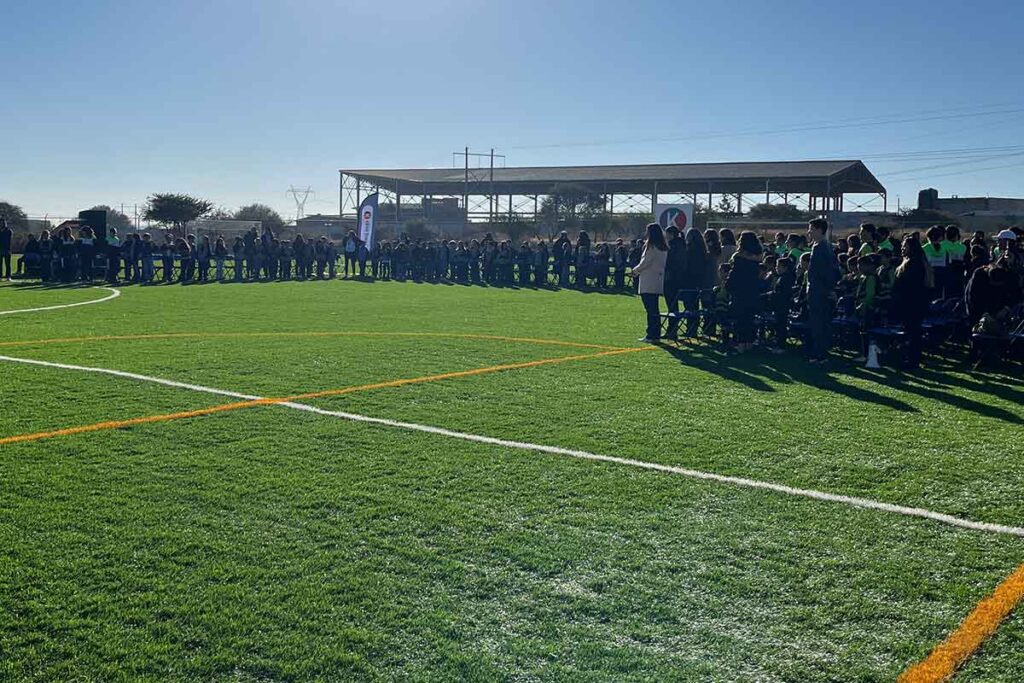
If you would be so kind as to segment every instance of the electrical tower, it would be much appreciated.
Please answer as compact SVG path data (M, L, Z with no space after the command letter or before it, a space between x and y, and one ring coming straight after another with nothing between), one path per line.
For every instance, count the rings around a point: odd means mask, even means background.
M309 185L304 188L296 188L293 184L286 193L286 196L292 197L295 202L297 210L296 217L296 221L304 218L305 205L310 196L315 197L315 193Z

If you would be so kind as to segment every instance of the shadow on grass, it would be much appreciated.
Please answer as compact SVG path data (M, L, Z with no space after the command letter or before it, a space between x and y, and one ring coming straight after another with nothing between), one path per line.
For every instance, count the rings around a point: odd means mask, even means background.
M1018 405L1024 404L1024 386L1008 378L983 376L971 377L928 368L900 374L887 370L869 370L843 360L834 360L826 367L808 365L803 359L793 355L764 356L759 352L733 356L713 347L702 344L684 346L664 345L662 349L687 366L708 372L758 391L773 392L779 384L802 384L858 401L870 403L902 412L918 412L917 408L904 400L840 380L844 377L865 382L933 401L961 410L1016 425L1024 424L1022 416L999 406L967 396L964 392L973 392ZM944 361L939 367L963 368L950 361Z
M871 403L902 412L918 412L915 407L901 400L860 387L841 382L830 375L826 369L808 365L800 359L789 356L767 358L761 357L756 353L732 356L711 347L694 345L682 347L664 344L663 349L683 364L741 384L757 391L774 392L776 388L768 382L779 384L803 384L859 401Z

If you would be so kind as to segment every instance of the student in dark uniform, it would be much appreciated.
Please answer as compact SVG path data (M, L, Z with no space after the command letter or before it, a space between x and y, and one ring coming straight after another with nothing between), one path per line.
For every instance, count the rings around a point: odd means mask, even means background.
M73 282L77 268L77 245L70 228L66 227L62 229L60 240L58 247L61 266L60 267L61 281L67 283Z
M224 279L224 267L225 261L228 255L228 250L223 236L218 236L214 246L214 253L213 253L215 264L215 280L221 283Z
M534 272L534 282L537 287L547 286L549 262L549 250L546 242L542 238L534 250L534 262L533 266Z
M155 246L150 233L144 233L139 246L141 263L142 263L142 281L146 283L152 282L155 274L155 265L154 260Z
M602 290L607 288L610 270L611 256L610 246L606 243L602 243L597 248L594 254L591 266L597 288Z
M671 224L665 231L668 249L667 253L664 278L664 294L668 313L673 315L669 323L665 337L670 340L677 340L678 317L679 310L678 305L680 291L683 287L683 278L686 267L686 244L677 227Z
M241 282L244 277L245 253L245 248L244 239L240 236L235 238L232 248L233 262L233 273L235 282Z
M123 264L124 270L124 280L127 282L133 282L136 278L135 242L133 233L129 233L124 236L120 243L120 259Z
M736 342L735 352L744 353L752 348L754 340L754 318L758 309L760 290L759 266L761 258L762 250L759 240L753 232L745 231L740 236L736 251L732 260L732 269L726 284L731 301L731 313L735 323Z
M53 278L54 243L48 230L42 230L39 241L40 257L40 277L43 282L50 282Z
M623 242L622 238L618 238L613 249L612 257L614 272L614 284L615 288L620 290L625 287L625 278L629 255L628 250Z
M40 251L39 240L33 235L29 233L27 240L17 264L17 274L19 275L37 272L39 268L40 258Z
M470 281L474 283L479 283L481 278L480 260L481 248L479 241L475 239L472 239L468 248L469 268L469 273Z
M775 346L772 352L781 352L785 347L788 334L788 328L789 314L793 299L796 280L794 263L792 259L786 256L777 259L775 266L776 275L769 296L769 307L774 320Z
M285 239L279 239L278 264L277 272L279 280L286 281L290 280L292 276L292 249L291 242Z
M102 247L106 257L106 269L105 278L108 283L113 284L117 284L120 267L120 242L116 228L111 227L108 230L105 246Z
M519 281L519 286L524 287L529 286L531 277L531 268L533 257L532 251L529 246L528 242L524 241L521 246L517 255L517 261Z
M256 249L257 236L256 229L254 228L244 234L243 241L244 247L243 251L246 270L247 279L252 280L258 278L258 268L255 263L257 247Z
M13 243L13 231L8 225L6 219L0 217L0 279L10 281L12 277L11 262Z
M210 264L213 254L212 244L208 235L202 235L196 247L196 259L198 266L198 280L203 283L208 282Z
M920 366L922 343L922 324L929 300L929 287L926 258L916 233L904 238L902 245L903 260L896 270L892 293L891 318L902 325L906 338L906 350L903 364L906 369L916 369Z
M166 232L164 242L160 249L162 266L162 279L164 283L172 283L174 279L173 274L175 254L175 245L172 236Z

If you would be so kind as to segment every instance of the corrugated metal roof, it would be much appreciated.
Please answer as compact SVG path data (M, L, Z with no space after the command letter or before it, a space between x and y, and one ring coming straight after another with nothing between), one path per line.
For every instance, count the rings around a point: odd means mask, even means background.
M824 193L826 187L837 193L866 193L885 192L884 188L860 160L817 160L805 161L582 166L524 167L494 168L495 192L506 193L541 193L555 183L572 183L590 185L608 192L650 192L656 182L661 192L697 192L712 191L748 192L765 191L766 184L773 191ZM465 168L435 168L431 169L342 169L343 173L376 185L408 194L461 194L465 185ZM488 169L470 168L470 194L489 193L490 181Z

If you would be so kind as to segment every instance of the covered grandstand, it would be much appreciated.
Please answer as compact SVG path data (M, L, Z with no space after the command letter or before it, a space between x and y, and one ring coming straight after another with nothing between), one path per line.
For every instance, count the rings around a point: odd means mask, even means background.
M860 203L879 198L886 204L886 189L860 160L816 160L806 161L533 167L400 169L340 169L340 215L354 218L361 199L374 191L381 194L382 218L398 222L415 217L438 222L502 221L513 216L536 220L545 197L558 185L579 186L603 197L607 214L651 213L656 203L692 202L714 207L716 197L728 196L739 210L757 203L786 203L817 212L844 211L847 194L861 197Z

